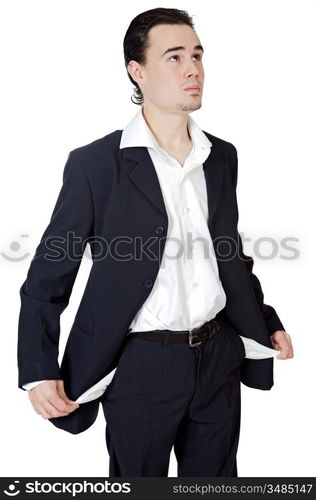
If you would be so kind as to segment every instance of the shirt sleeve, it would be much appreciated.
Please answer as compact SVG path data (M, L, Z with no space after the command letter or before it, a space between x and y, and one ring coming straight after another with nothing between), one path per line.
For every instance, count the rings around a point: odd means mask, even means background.
M22 388L28 391L29 391L41 383L47 381L45 380L41 380L39 381L31 382L23 385Z

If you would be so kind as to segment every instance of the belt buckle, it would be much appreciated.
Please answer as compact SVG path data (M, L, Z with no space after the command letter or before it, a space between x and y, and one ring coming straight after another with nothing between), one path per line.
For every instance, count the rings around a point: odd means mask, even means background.
M189 345L192 347L196 346L201 344L203 340L205 340L209 338L209 325L202 325L201 327L195 328L191 330L189 330ZM204 339L203 337L202 340L197 342L194 342L194 338L197 336L192 332L196 331L200 331L204 329L205 332L205 327L207 330L207 335L204 335Z
M208 339L215 333L216 329L215 324L211 322L200 327L189 330L189 345L193 347L198 345L202 343L203 341ZM195 342L194 341L194 333L191 333L195 331L196 330L202 330L206 333L205 329L207 332L202 339L201 341Z
M195 335L191 333L195 330L193 329L191 330L189 330L189 345L192 347L199 345L203 342L202 341L196 342L193 341L194 336Z

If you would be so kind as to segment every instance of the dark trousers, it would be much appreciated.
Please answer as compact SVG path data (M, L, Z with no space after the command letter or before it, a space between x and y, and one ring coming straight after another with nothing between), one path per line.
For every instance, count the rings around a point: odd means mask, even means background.
M192 347L188 344L173 344L168 342L169 338L167 333L163 342L154 342L137 338L137 333L129 337L113 378L102 399L102 405L106 421L106 443L109 455L109 477L157 477L168 476L170 455L173 445L178 467L178 477L214 477L218 476L237 477L237 465L236 458L240 428L240 367L245 355L243 342L226 320L223 325L210 340L203 341L198 347Z

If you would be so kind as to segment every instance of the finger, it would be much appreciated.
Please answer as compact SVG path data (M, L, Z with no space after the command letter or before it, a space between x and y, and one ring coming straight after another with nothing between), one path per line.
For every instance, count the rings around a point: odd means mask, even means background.
M289 352L289 348L288 345L282 346L281 347L281 352L277 357L277 359L288 359L290 351Z
M279 350L280 348L280 346L278 342L273 340L272 341L272 345L274 349Z
M36 412L43 415L43 409L45 413L47 419L47 414L50 414L50 418L54 416L66 416L71 412L77 409L77 406L67 404L57 396L57 400L55 394L48 396L41 396L37 395L37 397L32 398L31 402ZM56 401L55 405L52 401Z
M277 350L281 351L280 352L277 357L277 359L286 359L288 354L287 345L286 347L283 343L281 346L281 341L278 345L278 349Z
M40 415L43 417L41 418L47 419L51 418L49 414L44 410L43 409L40 413Z
M286 359L286 355L285 357L284 352L282 349L281 352L278 356L277 354L277 359Z
M277 357L277 359L286 359L293 358L294 354L290 336L287 332L282 332L282 336L278 336L278 340L277 341L273 339L272 342L273 346L276 350L280 350L281 352Z
M80 404L76 403L70 399L69 399L64 390L64 381L59 379L57 383L58 393L61 399L67 403L67 404L77 408L80 406L78 405Z
M285 340L286 341L286 345L287 359L292 358L294 355L293 348L290 337L287 333L287 336Z
M78 407L74 405L64 401L59 395L58 392L51 397L47 400L53 405L55 409L61 412L68 412L66 413L73 411Z
M56 410L56 408L49 402L47 401L42 405L41 410L41 414L43 417L44 418L54 418L62 416L65 416L69 414L69 412L63 412Z

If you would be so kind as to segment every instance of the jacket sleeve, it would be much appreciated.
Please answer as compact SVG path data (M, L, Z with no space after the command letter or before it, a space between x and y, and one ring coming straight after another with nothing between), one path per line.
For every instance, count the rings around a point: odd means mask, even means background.
M247 270L256 296L259 305L266 323L270 336L277 330L285 330L283 325L274 308L271 306L264 303L264 297L261 285L259 279L253 272L254 260L243 252L243 244L239 231L238 234L238 249L240 258L244 261ZM236 190L237 186L238 170L238 156L237 149L233 145L233 157L232 164L233 168L232 175L233 186L235 195L235 204L237 216L237 223L238 221L238 207Z
M24 390L23 385L31 381L62 379L58 361L60 329L60 316L68 304L72 289L89 236L93 234L94 216L94 208L91 190L88 178L83 166L80 161L77 149L69 153L64 169L62 185L48 225L43 233L32 260L25 280L19 290L21 303L18 325L18 342L17 351L18 373L18 387Z

